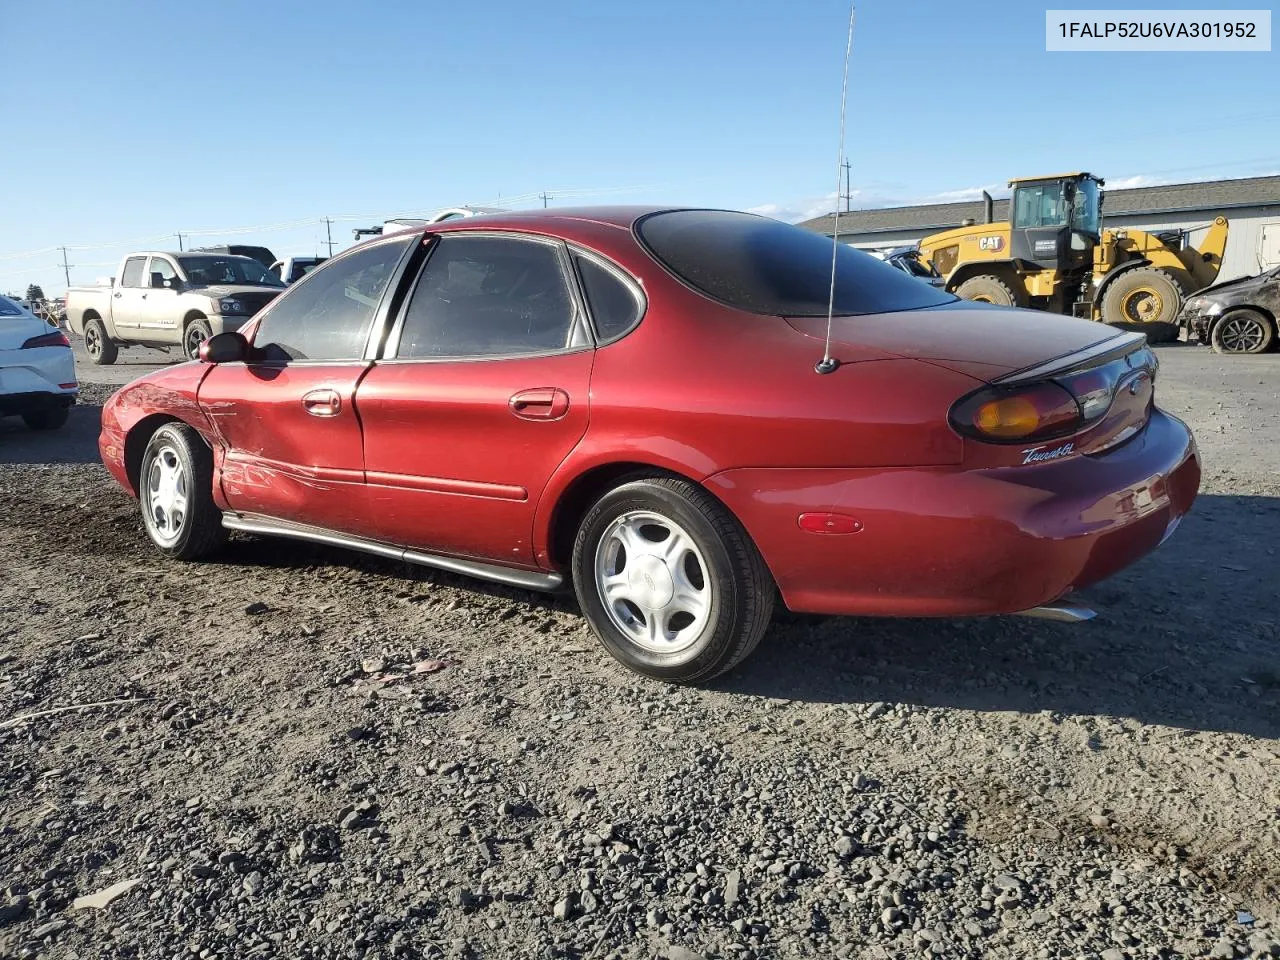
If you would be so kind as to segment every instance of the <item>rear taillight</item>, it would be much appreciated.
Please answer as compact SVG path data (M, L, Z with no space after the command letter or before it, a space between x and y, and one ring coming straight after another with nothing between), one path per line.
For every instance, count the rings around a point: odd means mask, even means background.
M64 333L57 331L28 339L22 345L22 349L31 348L49 347L53 346L70 347L71 343Z
M1052 438L1069 434L1079 429L1083 422L1076 399L1065 389L1051 382L1042 382L1009 390L991 388L982 390L962 400L951 412L952 425L961 433L983 440L997 442L1019 442Z
M1153 381L1159 366L1155 354L1145 347L1097 366L1062 373L1036 382L1005 387L997 385L982 389L962 399L952 410L950 417L953 427L962 434L989 442L1019 442L1060 438L1076 433L1096 423L1110 410L1119 388L1138 377L1149 376Z

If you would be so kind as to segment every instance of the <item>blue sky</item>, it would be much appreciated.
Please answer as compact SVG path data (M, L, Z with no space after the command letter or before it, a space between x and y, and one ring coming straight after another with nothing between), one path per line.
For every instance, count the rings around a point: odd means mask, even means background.
M283 254L317 252L329 216L340 247L351 242L351 227L459 203L542 204L533 195L547 190L551 202L667 202L757 209L791 220L833 206L841 70L849 6L838 0L657 0L644 4L596 2L274 2L8 2L0 3L0 32L6 39L0 95L9 134L0 162L0 290L22 290L34 280L52 294L64 288L58 245L71 246L72 283L90 283L132 246L174 247L176 232L201 232L193 242L254 241ZM1044 5L1023 1L956 3L865 0L859 6L850 84L847 147L857 207L967 196L1012 177L1084 167L1116 183L1168 182L1280 172L1280 100L1275 99L1278 53L1045 53Z

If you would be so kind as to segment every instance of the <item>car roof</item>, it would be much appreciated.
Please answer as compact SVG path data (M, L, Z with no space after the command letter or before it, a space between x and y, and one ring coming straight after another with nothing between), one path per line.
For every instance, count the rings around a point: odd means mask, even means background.
M140 251L128 254L126 259L149 256L165 256L173 258L195 256L201 256L253 260L258 263L254 258L239 254L234 254L210 250L160 251Z
M568 226L585 222L628 229L640 218L649 214L685 208L662 206L628 205L565 207L480 213L473 216L442 221L422 228L434 233L449 230L484 229L510 226L526 229L535 224L543 227Z

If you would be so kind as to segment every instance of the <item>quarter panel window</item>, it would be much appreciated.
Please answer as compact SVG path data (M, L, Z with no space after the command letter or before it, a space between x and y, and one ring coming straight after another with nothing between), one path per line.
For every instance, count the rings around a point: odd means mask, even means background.
M424 266L406 311L396 354L400 358L519 356L562 350L574 345L577 311L556 245L518 238L441 236Z
M417 237L407 237L397 241L377 244L331 261L283 294L264 316L255 335L255 343L272 360L348 360L360 358L378 305L401 257Z
M137 288L143 286L143 279L144 265L146 261L146 257L131 257L126 260L121 280L121 287Z
M639 322L643 308L643 303L632 287L611 271L589 258L575 255L575 260L587 302L587 306L600 341L609 341L617 338L628 332Z

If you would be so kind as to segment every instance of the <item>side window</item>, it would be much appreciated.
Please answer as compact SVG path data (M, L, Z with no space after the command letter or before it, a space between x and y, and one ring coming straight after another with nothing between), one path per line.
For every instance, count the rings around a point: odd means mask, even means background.
M391 242L380 243L339 258L281 295L264 316L255 335L255 345L264 350L271 360L350 360L360 358L378 304L402 255L417 237L407 237Z
M630 331L639 321L643 308L642 300L633 288L614 273L587 257L575 255L574 259L581 279L589 310L599 340L603 342L615 339Z
M439 238L421 273L406 312L396 354L399 358L517 356L561 350L578 344L575 306L556 245L533 240L449 235Z
M148 268L149 278L149 286L154 287L158 286L163 287L166 280L171 281L177 278L176 271L173 266L167 259L159 257L152 257Z
M121 287L137 288L143 286L143 269L146 261L146 257L131 257L126 260L121 280Z

